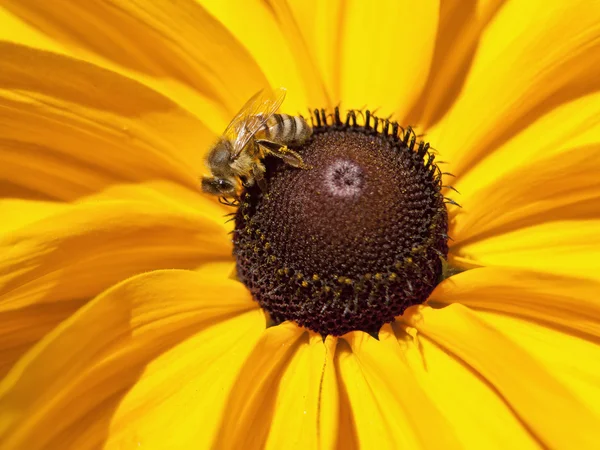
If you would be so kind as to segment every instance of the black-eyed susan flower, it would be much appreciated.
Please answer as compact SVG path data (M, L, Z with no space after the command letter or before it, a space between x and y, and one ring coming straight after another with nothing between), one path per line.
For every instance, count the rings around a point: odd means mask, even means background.
M77 448L217 448L595 448L600 420L600 302L599 64L600 6L597 2L481 1L288 2L284 1L135 1L40 2L3 0L0 12L0 357L0 444L7 449ZM204 153L250 95L270 85L288 88L284 111L296 115L314 107L315 137L298 151L313 168L302 171L276 164L269 170L268 193L250 187L234 210L199 192Z

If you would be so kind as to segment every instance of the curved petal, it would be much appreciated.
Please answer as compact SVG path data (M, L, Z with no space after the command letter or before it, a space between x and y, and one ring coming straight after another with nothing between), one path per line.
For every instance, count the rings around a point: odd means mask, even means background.
M154 89L178 101L201 118L214 115L230 116L250 95L268 84L259 67L241 44L197 2L190 0L174 2L163 0L151 2L114 0L108 1L93 0L83 3L65 1L49 4L32 1L19 1L3 0L4 7L37 30L48 36L72 54L78 57L104 66L146 83ZM26 33L15 38L30 37Z
M600 339L600 304L598 300L599 282L526 271L498 268L482 268L457 274L438 286L428 301L432 306L459 303L474 309L487 322L492 324L516 344L526 350L545 366L555 377L600 417L600 379L595 363L600 357L598 343Z
M600 141L600 92L594 92L561 105L540 116L525 129L497 148L483 159L467 173L460 174L455 185L462 192L461 197L467 198L472 194L476 193L479 188L496 184L497 180L525 167L529 167L539 161L546 161L576 148L593 146ZM536 176L535 171L528 176Z
M216 196L201 195L198 190L191 190L173 182L162 180L152 180L143 182L113 184L98 192L82 198L78 203L105 201L138 201L152 204L153 206L164 205L167 210L175 210L195 216L201 215L208 219L220 224L229 232L232 228L226 218L232 211L231 207L221 203Z
M2 237L2 292L5 298L10 297L10 301L3 302L4 310L44 302L90 297L114 283L140 272L166 266L195 267L204 262L230 259L229 252L230 247L225 227L212 217L208 218L200 212L184 214L173 208L167 209L164 204L152 206L141 201L106 200L73 205L63 212L33 223Z
M559 220L591 219L600 217L600 185L597 174L600 169L600 94L596 93L579 99L553 111L536 122L497 150L465 176L459 179L455 186L461 194L455 196L463 208L456 213L452 234L454 241L453 248L484 238L533 225Z
M548 3L541 0L524 2L514 0L506 2L482 36L470 73L459 96L451 110L430 133L431 144L440 150L445 160L453 162L452 172L461 177L486 156L519 131L524 129L539 117L558 106L595 91L600 87L600 69L596 62L600 44L600 4L583 0L566 3Z
M335 351L335 339L330 338L324 343L320 336L310 333L290 322L267 329L240 371L234 386L228 396L226 411L213 447L218 448L312 448L331 448L336 437L338 404L333 358Z
M376 448L397 448L399 444L409 443L412 448L417 447L417 440L412 432L407 436L395 436L396 424L387 420L387 412L381 409L374 394L366 380L356 357L345 340L340 340L336 357L336 368L340 376L340 396L343 402L348 401L348 413L355 436L345 438L348 440L352 439L356 443L351 447L362 448L367 445ZM382 388L378 384L375 389ZM404 426L403 431L408 428Z
M0 1L0 41L11 42L24 45L35 48L65 55L69 55L69 52L58 42L38 30L34 27L29 25L11 12L6 7L6 2Z
M86 300L78 299L74 300L67 300L59 302L35 304L23 308L1 311L0 316L0 380L4 377L18 360L34 345L50 332L65 319L70 316L85 304Z
M540 449L540 444L528 431L526 427L513 413L503 399L485 379L477 374L465 363L418 332L412 327L396 322L394 328L401 351L413 377L417 380L419 388L423 390L449 424L464 448L471 449L505 448Z
M272 11L283 33L286 37L290 48L294 54L296 60L297 70L303 77L308 98L310 104L328 108L333 106L330 96L325 87L316 57L317 47L312 47L310 41L306 38L307 30L306 23L301 20L307 16L295 17L298 10L293 8L287 0L267 0L267 5Z
M310 99L309 107L333 107L342 101L340 89L343 76L341 69L341 59L344 42L343 30L348 6L346 0L332 0L325 2L317 0L308 0L300 2L286 2L297 24L297 28L300 35L295 38L296 44L305 46L310 53L312 64L318 68L319 78L325 92L322 104L317 103L318 97ZM278 3L284 3L279 0Z
M597 340L593 342L580 336L545 326L537 321L526 320L508 315L489 312L479 312L479 316L499 330L517 345L532 355L550 373L578 399L584 405L595 414L597 423L600 418L600 378L596 362L600 360L600 347Z
M366 105L372 109L379 108L378 113L385 116L393 113L401 122L420 94L425 84L433 55L439 11L439 2L435 0L425 0L417 2L406 0L390 0L380 1L375 4L358 0L349 0L345 8L346 16L343 27L340 63L343 76L341 80L341 100L346 108L362 108Z
M411 373L402 355L402 351L390 327L386 324L379 333L379 341L362 332L354 332L344 335L345 345L339 344L340 352L338 359L341 380L348 397L356 425L358 447L366 448L462 448L447 420L442 416L432 400L428 398Z
M543 271L578 278L585 278L600 280L600 220L596 219L580 220L564 220L540 224L484 239L460 247L457 254L469 264L481 266L493 266L519 268L527 270ZM583 214L596 212L598 207L596 202L579 204L574 211Z
M533 322L554 326L562 330L600 340L600 303L598 296L600 289L600 282L536 272L503 268L490 267L471 270L456 275L446 280L435 289L427 302L432 305L443 305L459 303L477 310L488 311L524 318Z
M192 438L212 435L210 429L199 427L193 416L218 422L209 416L217 416L225 404L221 389L229 389L237 369L265 326L264 316L241 284L222 277L215 279L211 272L201 273L174 270L147 273L121 283L95 299L64 322L28 353L13 369L0 385L0 431L5 448L56 448L71 444L75 448L96 448L109 438L119 445L143 442L145 447L165 448L164 443L184 436L170 433L175 422ZM169 420L170 426L157 426L157 420Z
M3 163L0 167L0 187L4 195L29 198L71 200L118 182L163 179L175 181L192 189L198 189L198 178L203 164L201 148L212 136L203 125L171 101L138 83L93 65L54 54L8 43L0 43L0 136L0 157Z
M455 212L451 233L454 240L451 252L472 264L508 266L547 271L571 275L598 278L598 237L596 231L600 214L600 186L597 175L600 165L600 94L594 93L565 104L549 113L501 147L455 184L461 195L453 195L464 208Z
M246 361L234 386L229 393L225 415L213 445L214 448L240 448L240 442L242 447L251 449L264 447L273 418L275 402L274 387L278 390L280 379L291 363L301 346L308 344L306 331L291 322L286 322L278 326L268 328L263 334Z
M54 215L62 213L69 210L70 205L61 202L25 200L14 198L0 198L0 216L2 220L0 227L1 234L9 234L27 225Z
M428 300L431 305L460 303L476 310L485 321L493 325L516 344L528 352L546 367L549 372L600 417L600 379L595 362L600 359L600 303L597 298L600 287L598 282L525 271L496 268L481 268L456 275L439 285Z
M333 361L335 353L336 338L329 337L325 343L320 335L310 333L304 337L301 345L282 374L275 398L276 407L270 424L269 435L265 444L265 449L300 448L308 449L313 448L332 449L337 436L338 392L336 376Z
M441 0L440 5L438 29L431 66L425 86L404 123L417 124L425 129L429 128L445 114L461 91L472 64L474 55L485 28L494 17L498 10L505 0Z
M319 46L314 46L313 27L310 22L320 17L332 18L330 2L313 3L310 16L301 13L308 11L311 5L306 3L277 0L264 1L260 0L232 0L225 2L217 0L198 0L212 14L237 38L242 42L260 66L271 84L275 86L285 86L289 91L282 109L292 114L305 113L308 107L331 107L330 100L316 56L323 45L327 46L327 41L321 42ZM256 28L260 29L260 33L256 33Z
M201 210L209 211L210 203L200 201L177 207L174 200L161 201L157 195L150 200L134 199L94 198L76 205L63 205L38 212L39 202L21 206L21 212L30 222L11 229L0 228L0 246L3 256L0 263L0 343L1 372L6 371L18 356L43 336L47 331L74 312L86 301L114 284L138 273L161 268L194 268L207 262L230 261L230 245L226 229L214 215ZM199 209L191 210L192 205Z
M506 337L507 330L498 330L484 320L476 313L461 305L454 304L439 310L424 307L407 320L411 326L469 367L492 387L533 436L546 447L571 448L593 448L596 442L596 430L598 418L581 399L565 386L527 351Z
M592 230L600 225L600 143L590 147L573 149L543 160L536 161L497 180L493 184L481 187L477 192L466 197L462 204L463 208L456 213L450 233L454 240L451 249L453 254L467 257L482 264L496 264L532 268L545 268L575 275L584 262L592 264L585 272L589 272L598 267L592 260L598 239ZM570 246L572 254L568 259L544 260L549 252L569 251ZM516 258L516 252L524 252L526 260ZM588 250L583 246L589 237ZM574 256L581 257L582 261L572 260Z
M215 323L153 359L145 368L143 374L121 400L110 420L106 449L116 449L140 446L150 449L179 448L210 448L214 436L218 431L220 420L227 412L226 393L234 387L236 378L245 360L251 352L264 329L264 315L258 309L251 312ZM81 429L72 426L73 433L80 433Z

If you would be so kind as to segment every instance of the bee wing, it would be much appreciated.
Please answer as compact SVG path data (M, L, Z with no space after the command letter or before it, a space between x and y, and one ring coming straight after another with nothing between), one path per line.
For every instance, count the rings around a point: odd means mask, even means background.
M232 161L237 159L244 148L250 140L263 126L272 115L276 113L285 98L286 92L286 88L278 88L274 90L261 90L249 99L233 119L224 132L224 136L233 143Z

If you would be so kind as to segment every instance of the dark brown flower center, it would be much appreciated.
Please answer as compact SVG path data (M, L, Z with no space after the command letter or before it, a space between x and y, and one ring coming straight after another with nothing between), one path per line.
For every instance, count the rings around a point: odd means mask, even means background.
M391 321L409 306L425 301L439 280L442 268L441 259L447 256L447 214L441 190L440 174L426 143L417 144L413 130L402 131L397 124L375 118L367 112L365 125L358 125L353 112L342 122L337 111L331 120L322 112L315 112L313 138L297 151L312 169L294 169L275 159L267 160L267 192L253 186L244 192L235 219L234 248L239 279L246 284L261 307L268 311L275 323L290 320L324 335L339 335L355 330L376 333L383 324Z

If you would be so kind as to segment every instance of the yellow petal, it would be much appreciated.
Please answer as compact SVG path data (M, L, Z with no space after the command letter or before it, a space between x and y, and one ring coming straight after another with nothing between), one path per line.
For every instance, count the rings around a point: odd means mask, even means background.
M264 327L264 316L240 284L223 278L215 279L212 274L181 271L157 271L135 277L107 291L68 319L27 354L0 385L0 432L5 448L57 448L72 442L74 448L97 448L108 436L120 444L132 444L131 437L162 449L159 439L169 441L172 429L160 425L156 420L170 420L176 415L183 430L202 436L210 430L185 421L192 409L200 415L217 416L224 403L223 389L228 389L238 367ZM155 415L154 410L162 411L164 415ZM182 401L189 402L182 408Z
M531 435L523 424L486 380L475 373L459 359L412 328L397 322L394 327L402 354L413 376L417 379L419 386L436 406L451 427L464 448L470 449L507 448L530 449L539 449L539 442Z
M600 93L594 92L558 106L538 118L526 128L497 148L465 173L458 174L458 181L454 184L461 192L461 198L467 198L479 189L496 183L498 178L502 178L533 163L558 157L563 153L579 147L589 147L597 144L600 139ZM531 173L529 177L534 177L536 173Z
M230 116L229 112L224 110L223 105L218 105L206 98L200 97L198 93L192 89L173 79L159 78L143 74L127 68L93 53L87 51L80 47L69 45L69 42L61 42L56 39L61 39L58 32L55 39L7 10L0 8L0 40L20 44L70 57L75 56L79 59L86 61L142 83L157 92L163 95L194 114L208 127L215 133L220 133L223 129L223 122Z
M347 404L349 422L345 427L347 432L351 432L355 435L345 437L346 441L351 440L355 442L351 447L360 448L367 446L374 448L387 448L408 443L408 449L417 445L415 437L412 433L407 436L398 436L403 439L397 442L393 441L396 424L392 424L387 421L387 411L381 410L374 395L363 374L357 359L346 341L340 339L337 349L336 369L339 374L340 396L341 402ZM378 384L375 389L381 388ZM345 423L342 414L342 423Z
M486 27L493 18L504 0L445 0L440 2L439 21L437 34L431 66L426 84L419 98L407 118L405 123L418 124L426 129L439 120L445 114L459 94L468 74L480 39Z
M302 7L293 7L285 0L273 0L268 3L274 16L287 40L289 46L295 57L296 63L296 69L303 77L309 103L307 106L333 108L331 97L325 86L316 55L320 45L327 45L327 41L315 45L314 41L308 37L312 28L305 20L311 4L306 4ZM317 12L321 8L314 10L312 18L323 14L328 18L332 17L329 10L326 6L324 13Z
M282 375L302 345L307 345L307 332L291 322L287 322L278 326L268 328L263 334L246 361L234 386L228 394L228 401L225 415L218 434L212 448L234 449L239 448L255 449L263 448L267 438L276 406L275 401L279 383Z
M297 46L304 46L310 54L311 63L318 68L319 77L327 95L323 100L330 102L319 105L316 98L311 98L308 107L332 107L338 105L342 101L340 89L343 76L341 69L341 56L344 43L342 34L345 20L347 6L344 0L332 0L325 2L317 0L308 0L300 2L287 2L295 20L299 34L295 40ZM284 5L283 1L279 0L277 4Z
M247 49L260 66L271 85L287 87L288 91L282 110L294 114L301 113L305 116L308 107L318 108L331 106L329 99L315 55L325 43L321 42L319 46L314 46L310 36L313 31L312 25L306 21L306 14L297 15L311 8L309 4L278 1L265 2L258 0L233 0L225 2L217 0L201 0L202 5L231 32ZM328 6L324 3L312 10L310 20L317 16L331 17ZM255 30L260 28L260 34Z
M39 202L24 202L20 209L23 216L29 218L29 223L6 230L0 226L0 249L4 257L0 260L0 341L1 372L5 371L23 351L40 339L46 332L80 307L82 303L116 283L138 273L161 268L194 268L209 261L230 261L230 245L226 229L214 214L208 216L199 209L192 211L189 206L173 206L174 200L169 203L155 198L151 201L138 199L122 200L96 198L74 205L62 205L50 213L51 208L40 208ZM202 200L192 205L202 207Z
M17 309L0 311L0 380L4 377L23 354L48 333L54 329L58 324L78 310L87 301L83 299L75 299L58 302L37 304Z
M600 280L600 220L596 219L586 220L565 220L540 224L478 241L460 247L458 252L468 263L484 266L497 266L549 272L568 276ZM597 212L597 200L592 207L584 203L579 210L584 214Z
M453 195L464 207L456 212L451 233L453 238L452 253L471 265L492 265L549 271L572 276L598 278L598 250L597 222L600 212L598 208L600 194L597 174L600 164L600 148L598 144L600 136L600 96L597 92L565 104L542 117L460 178L456 186L462 195Z
M452 172L460 176L509 138L525 128L547 112L564 103L598 90L600 77L600 69L596 62L600 44L600 4L583 0L566 3L537 0L524 2L514 0L506 2L482 35L470 72L459 97L447 115L429 135L432 145L443 153L443 159L453 163Z
M337 435L338 391L333 359L335 352L336 339L329 337L325 344L319 334L311 333L303 336L301 345L292 357L282 374L277 388L274 411L265 448L269 449L298 448L306 449L317 448L328 449L333 448Z
M527 351L507 338L504 333L489 325L475 313L461 305L453 304L438 311L427 307L421 308L409 320L410 324L426 337L460 360L478 376L482 377L504 400L508 406L540 443L547 447L564 448L593 448L596 442L596 429L598 420L588 407Z
M520 347L527 351L538 361L564 386L583 404L595 414L596 422L600 421L600 376L597 368L596 361L600 360L600 347L597 340L589 340L583 335L545 326L542 321L525 320L505 314L489 313L484 311L478 313L487 323L491 324Z
M19 43L30 47L62 54L69 55L68 50L61 44L20 19L7 9L7 4L4 0L0 9L0 41Z
M341 346L339 361L340 377L347 393L356 425L358 445L362 448L462 448L446 418L441 415L433 400L428 398L402 358L402 350L388 324L380 332L379 342L364 332L349 333L344 338L350 346Z
M36 222L2 237L2 293L9 294L10 300L3 303L5 310L42 302L90 297L114 283L140 272L165 267L195 267L203 262L218 260L229 260L230 247L224 227L213 218L207 219L202 213L188 214L159 205L152 206L142 201L106 201L73 205L65 211Z
M224 113L223 106L230 116L253 93L268 84L265 77L245 48L197 2L190 0L174 3L167 0L151 2L135 2L116 0L108 2L92 0L85 4L65 2L59 6L31 1L27 2L6 0L3 5L13 14L47 36L77 57L102 65L148 84L153 89L177 100L201 118L211 119L211 115ZM32 33L24 33L11 39L27 38Z
M72 59L8 43L0 43L0 87L7 89L0 91L0 132L3 137L0 147L0 155L3 163L0 167L3 190L7 195L70 200L117 182L162 179L175 181L192 189L198 189L198 177L203 167L201 146L207 144L212 135L203 125L168 99L137 83L95 66Z
M597 205L600 197L600 183L597 176L600 166L600 94L594 94L579 99L553 111L504 145L460 179L455 186L461 194L452 196L462 205L462 209L457 211L452 232L454 252L462 244L515 229L561 219L594 218L600 215Z
M259 309L248 313L217 321L158 356L148 363L140 377L120 401L109 419L107 449L134 448L138 446L149 449L184 448L211 448L212 442L220 427L223 417L229 413L227 403L229 392L234 388L244 362L258 342L265 325L264 315ZM74 433L82 433L82 428L72 427ZM227 296L232 295L227 289L220 295ZM103 414L111 414L107 407ZM222 298L216 297L214 301L219 302Z
M175 183L163 180L151 180L142 182L113 184L98 192L83 198L79 202L93 203L98 201L117 200L124 201L128 200L147 203L154 205L163 205L168 210L172 209L195 216L201 215L205 218L225 226L228 232L232 230L232 224L227 221L227 214L233 212L232 208L220 203L218 197L200 194L199 189L193 190Z
M568 330L600 339L600 302L597 297L600 287L600 282L554 275L523 270L489 267L464 272L447 279L436 288L427 301L431 304L441 305L459 303L474 309L502 313L528 319L535 322L549 324L564 330Z
M26 225L69 210L70 205L61 202L43 201L25 200L14 198L10 198L10 194L7 193L9 198L0 198L0 216L2 219L2 223L0 227L0 233L5 234L11 233Z
M341 378L340 355L340 351L345 357L350 354L351 350L347 344L347 341L342 341L340 346L342 350L337 349L335 364L339 389L339 424L338 439L335 448L341 450L355 450L359 449L359 434L357 430L357 424L354 416L353 407L349 397L349 391L344 387L344 383ZM346 377L349 375L346 372ZM351 361L346 362L351 363Z
M438 305L460 303L476 310L485 321L492 324L508 338L527 351L545 366L559 381L600 417L600 380L595 363L600 357L600 348L597 344L600 333L600 303L598 299L600 283L578 279L525 271L494 268L481 268L456 275L439 285L429 298L429 303Z
M440 3L436 0L425 0L417 2L406 0L385 0L374 4L358 0L350 0L344 9L346 16L343 25L341 52L341 99L345 108L361 108L366 105L371 109L381 108L377 111L383 116L394 113L396 119L402 121L414 102L419 96L427 78L433 54Z

